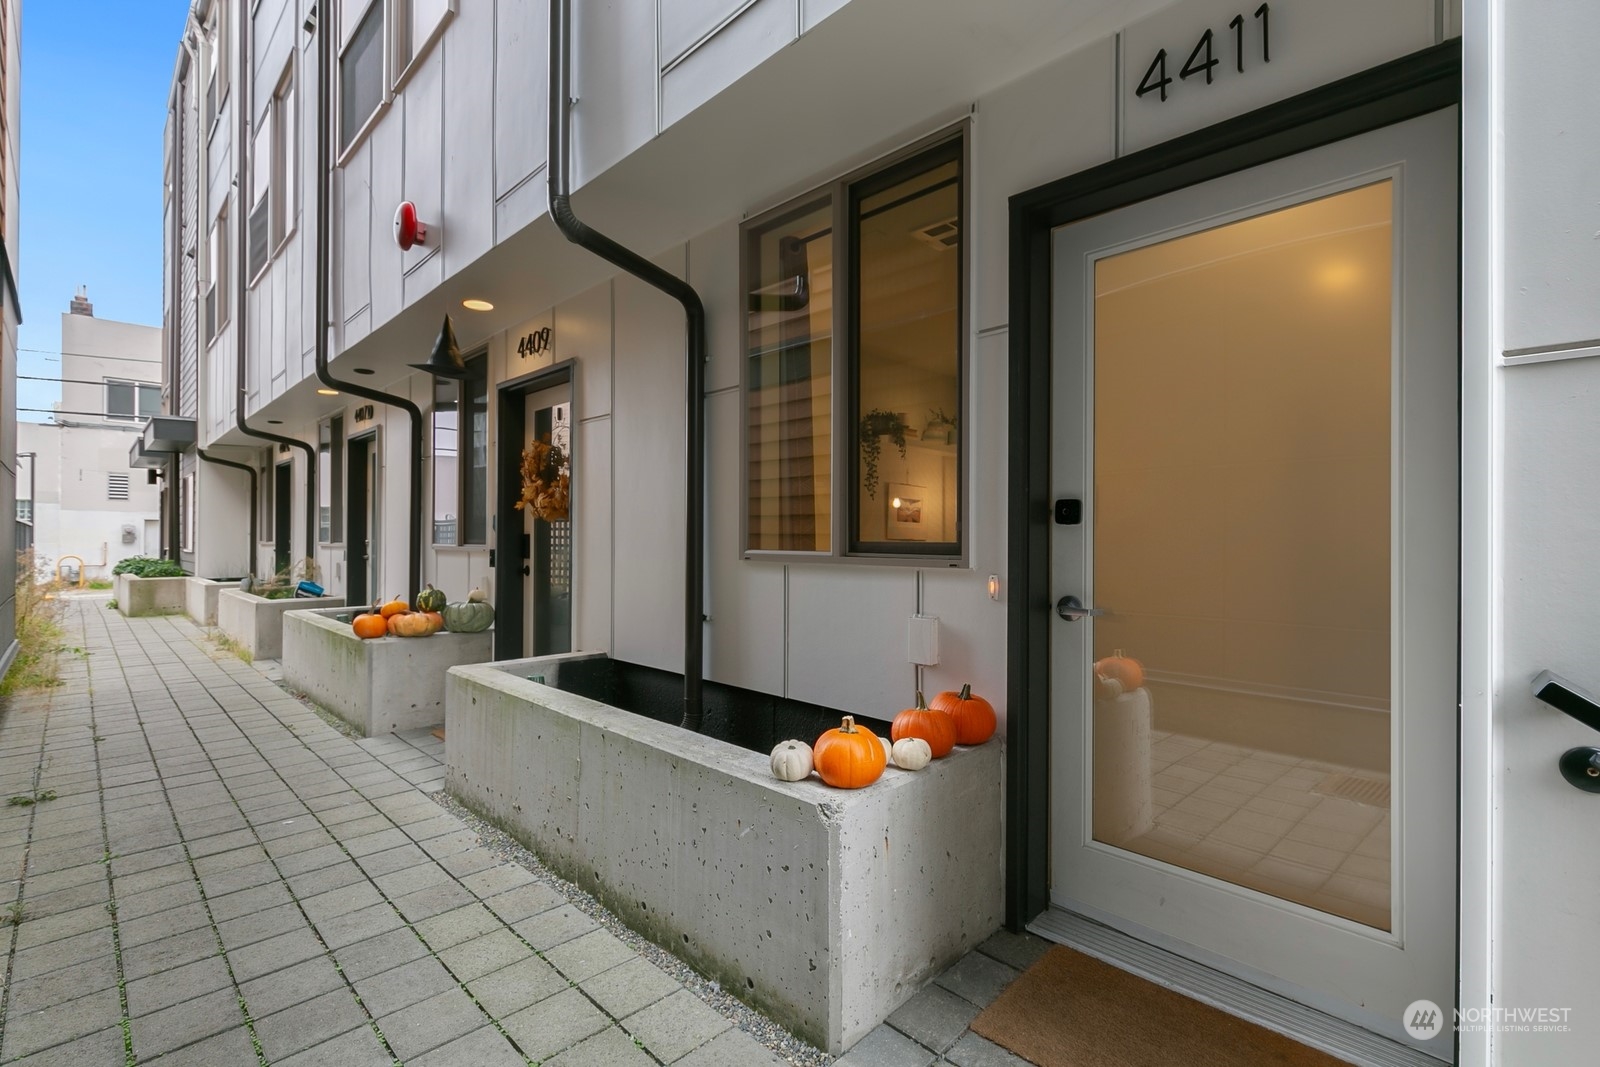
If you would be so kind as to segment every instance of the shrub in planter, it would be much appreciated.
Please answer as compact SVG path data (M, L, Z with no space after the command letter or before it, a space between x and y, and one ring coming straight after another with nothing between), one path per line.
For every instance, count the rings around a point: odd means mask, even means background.
M135 577L146 578L179 577L187 573L174 561L141 556L127 558L117 563L113 569L113 575L130 574Z

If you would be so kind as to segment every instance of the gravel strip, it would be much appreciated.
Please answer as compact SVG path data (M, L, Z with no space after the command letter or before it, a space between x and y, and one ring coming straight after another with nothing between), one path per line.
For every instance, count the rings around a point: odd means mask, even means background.
M430 794L435 801L479 835L482 844L496 857L523 867L537 879L563 894L575 907L598 922L643 957L668 974L782 1060L797 1067L825 1067L835 1059L793 1035L735 997L723 991L719 983L704 978L678 958L632 931L585 890L553 873L534 854L509 835L480 818L442 791Z

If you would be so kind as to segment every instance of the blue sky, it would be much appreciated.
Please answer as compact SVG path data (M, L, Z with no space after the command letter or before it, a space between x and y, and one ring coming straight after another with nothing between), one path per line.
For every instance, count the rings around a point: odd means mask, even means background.
M78 285L86 285L97 317L160 325L162 289L162 140L170 80L190 0L23 0L19 248L13 252L24 318L18 347L48 351L19 351L19 375L59 376L60 319ZM48 382L18 381L18 407L46 408L59 399L59 386ZM48 415L23 411L21 420L48 421Z

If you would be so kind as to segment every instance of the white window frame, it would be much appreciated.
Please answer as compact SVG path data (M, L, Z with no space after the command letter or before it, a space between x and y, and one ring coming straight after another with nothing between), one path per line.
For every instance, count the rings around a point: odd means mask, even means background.
M273 168L271 178L271 194L274 198L270 228L270 259L275 257L297 229L299 202L298 192L299 142L298 90L295 62L292 54L272 95L269 110L272 132Z
M204 38L206 45L207 65L205 82L201 89L204 101L210 102L211 113L204 116L208 137L215 132L226 103L231 85L230 68L227 46L228 40L227 0L214 0L205 25Z
M104 397L104 417L107 421L143 424L149 417L141 414L141 397L144 390L150 390L156 394L158 402L157 407L159 412L162 395L162 384L123 378L103 377ZM131 413L125 415L116 413L111 410L110 389L112 385L126 386L132 389L133 402Z
M382 82L379 103L345 142L342 100L335 99L335 133L337 150L336 167L343 167L360 148L405 85L409 81L457 13L460 0L444 0L433 23L411 32L416 0L369 0L347 14L342 3L338 4L341 22L337 39L334 85L336 97L343 92L342 68L355 31L377 3L383 5L385 22L381 36L382 58Z
M207 244L206 271L208 285L202 300L215 299L215 313L211 326L211 334L204 340L208 348L221 336L230 319L231 310L227 287L229 243L227 230L229 209L229 198L224 198L211 225Z

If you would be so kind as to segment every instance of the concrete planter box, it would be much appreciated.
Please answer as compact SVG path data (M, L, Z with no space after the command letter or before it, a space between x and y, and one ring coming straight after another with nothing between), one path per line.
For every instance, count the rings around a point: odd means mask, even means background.
M597 895L627 923L816 1045L836 1055L849 1048L930 979L998 928L1002 917L1002 751L999 741L957 752L917 773L889 769L873 786L855 792L830 789L817 780L786 784L771 778L767 756L529 680L540 676L558 685L563 664L594 657L576 656L452 668L447 689L447 788L464 803L516 835L559 872Z
M438 725L445 721L446 673L451 666L485 662L492 657L493 630L470 633L440 632L424 638L387 637L365 641L355 636L349 624L356 611L347 607L291 611L283 617L282 664L284 682L292 689L305 694L368 736Z
M175 614L184 612L186 586L189 579L185 577L143 578L126 573L114 576L114 593L119 611L128 617Z
M280 659L282 655L282 618L289 611L343 606L343 597L267 599L235 588L220 590L218 598L216 626L248 651L253 659Z
M217 624L218 599L221 591L239 588L239 579L215 579L190 577L184 580L188 583L185 592L185 609L190 618L200 625L213 626Z

